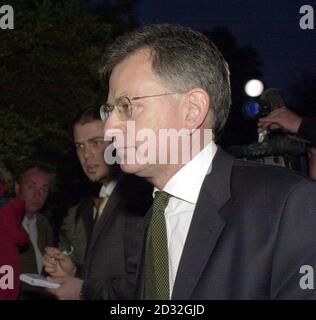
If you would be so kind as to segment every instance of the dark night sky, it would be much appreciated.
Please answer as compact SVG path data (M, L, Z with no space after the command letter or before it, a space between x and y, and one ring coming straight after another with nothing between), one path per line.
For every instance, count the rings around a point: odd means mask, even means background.
M143 24L168 22L181 24L197 30L211 30L218 25L227 26L237 39L239 45L251 44L256 48L263 63L262 70L265 80L270 87L277 87L284 91L300 77L302 73L315 73L316 67L316 30L301 30L299 26L300 16L299 10L302 5L307 4L313 6L316 15L316 0L307 0L303 1L293 0L266 0L262 1L246 0L241 1L227 0L158 0L139 0L139 4L136 12L139 22Z

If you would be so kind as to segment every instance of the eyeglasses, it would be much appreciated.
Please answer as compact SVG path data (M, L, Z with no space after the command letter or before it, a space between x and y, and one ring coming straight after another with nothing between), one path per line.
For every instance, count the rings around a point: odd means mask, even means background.
M135 97L130 98L126 96L120 97L116 99L113 105L107 103L101 106L100 109L100 116L102 121L104 121L110 117L111 114L115 109L121 121L126 121L132 118L132 102L138 100L146 98L158 97L163 96L178 94L182 94L184 92L181 92L177 93L166 93L154 95L141 96Z

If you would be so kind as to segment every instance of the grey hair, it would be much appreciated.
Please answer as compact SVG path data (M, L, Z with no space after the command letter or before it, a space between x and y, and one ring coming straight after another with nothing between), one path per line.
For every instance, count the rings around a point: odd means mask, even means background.
M210 97L210 121L209 125L213 130L216 137L224 126L228 116L231 103L231 97L229 73L228 65L220 52L217 48L207 37L200 33L181 26L166 24L161 24L157 25L150 25L118 37L113 43L108 46L102 58L100 69L100 74L108 80L115 66L140 49L144 49L149 50L152 63L152 71L163 80L167 87L175 92L184 92L199 87L205 90Z

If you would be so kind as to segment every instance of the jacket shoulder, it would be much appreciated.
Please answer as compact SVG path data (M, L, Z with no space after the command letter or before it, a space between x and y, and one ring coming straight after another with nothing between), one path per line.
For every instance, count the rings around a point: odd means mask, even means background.
M236 181L241 182L245 184L250 184L258 187L264 185L272 189L283 188L290 189L297 185L304 184L314 183L311 179L301 174L286 168L278 166L269 165L258 163L251 161L239 160L235 159L233 163L231 178L232 176L232 182Z

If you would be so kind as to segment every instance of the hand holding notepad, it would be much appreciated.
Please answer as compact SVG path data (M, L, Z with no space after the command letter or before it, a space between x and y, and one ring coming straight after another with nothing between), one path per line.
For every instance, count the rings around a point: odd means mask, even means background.
M20 280L33 286L37 286L47 288L55 289L60 287L60 284L49 281L43 276L42 275L27 273L25 273L20 275Z

